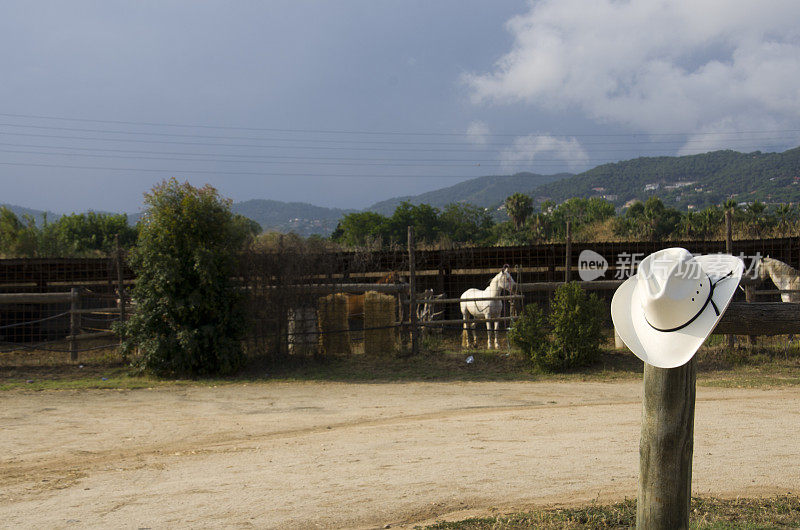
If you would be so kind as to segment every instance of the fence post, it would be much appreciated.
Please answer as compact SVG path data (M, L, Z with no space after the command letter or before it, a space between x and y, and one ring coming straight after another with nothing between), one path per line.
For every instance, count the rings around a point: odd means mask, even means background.
M642 423L640 443L639 488L637 503L637 529L643 530L688 528L690 502L693 447L693 431L695 404L696 358L692 358L688 363L678 368L664 369L645 364Z
M571 278L571 253L572 249L571 232L571 221L568 219L566 222L566 240L565 255L566 253L565 262L565 283L569 282Z
M78 335L80 328L80 315L78 312L80 305L79 296L80 296L78 288L73 287L70 291L70 336L69 340L70 360L76 362L78 357L76 336Z
M732 211L730 208L725 211L725 223L726 245L726 253L732 255L733 253L732 226ZM734 335L730 334L726 336L729 349L734 348L735 344L735 339Z
M115 236L117 279L117 284L119 317L121 323L124 323L126 319L126 303L124 285L122 251L119 245L119 237L117 233Z
M415 266L415 255L414 226L408 226L408 249L409 271L409 307L411 343L411 354L414 355L418 354L418 337L417 314L416 289Z
M753 284L748 284L744 286L746 302L750 303L755 302L756 296L755 292L757 287ZM756 342L756 335L749 335L748 340L750 347L755 346Z

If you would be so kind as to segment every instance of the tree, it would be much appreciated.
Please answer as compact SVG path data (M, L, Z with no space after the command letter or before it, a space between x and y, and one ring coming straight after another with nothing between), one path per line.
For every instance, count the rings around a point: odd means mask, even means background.
M518 192L506 198L504 204L508 215L513 223L516 230L520 230L524 225L526 220L533 212L533 203L531 197Z
M647 236L656 240L660 240L669 236L676 232L682 215L676 210L671 208L667 208L659 198L655 197L651 197L644 203L644 218L646 222Z
M33 217L25 214L21 221L15 213L8 208L4 206L0 208L0 252L8 256L16 256L33 257L37 255L38 249L38 233Z
M665 207L662 201L658 197L652 196L644 203L637 201L628 208L623 216L616 218L615 223L615 232L620 235L660 240L670 236L679 230L682 216L677 210Z
M777 220L777 224L780 231L785 234L791 224L794 220L796 212L794 206L790 204L779 204L775 210L775 215Z
M487 243L491 233L491 229L494 223L488 211L484 208L468 204L451 203L445 207L439 218L440 229L442 234L448 237L451 241L464 243L481 244Z
M261 234L263 229L259 223L241 214L234 214L233 222L238 224L240 229L247 237L251 241Z
M130 262L138 279L132 294L137 303L137 310L121 328L123 353L130 353L138 348L141 356L134 361L138 367L165 376L193 376L234 372L244 360L241 342L245 329L242 293L233 280L238 254L249 236L230 210L230 201L220 198L216 190L209 186L199 188L171 179L156 186L145 197L146 211L142 220L138 245L131 251Z
M753 235L760 237L767 228L773 224L771 216L766 211L766 204L756 201L747 205L744 210L743 219L747 231L753 233Z
M376 240L383 238L389 220L384 216L374 212L367 211L365 212L351 213L342 217L330 238L336 242L348 246L363 246Z
M42 229L43 240L47 241L48 251L43 253L50 255L82 255L92 252L101 252L107 254L113 252L118 238L120 247L129 248L135 243L137 235L136 229L128 225L127 216L123 214L108 214L92 212L78 214L64 215L54 223L50 224L45 223Z
M615 208L613 204L601 198L594 197L590 198L582 198L576 197L567 200L552 209L550 215L551 237L566 237L566 221L570 220L572 224L573 230L577 231L582 227L594 223L603 221L615 215Z
M433 243L437 241L441 233L440 213L438 209L426 204L414 205L404 200L396 209L387 222L387 231L386 235L390 241L404 245L407 244L407 226L413 226L415 230L415 239L421 243Z

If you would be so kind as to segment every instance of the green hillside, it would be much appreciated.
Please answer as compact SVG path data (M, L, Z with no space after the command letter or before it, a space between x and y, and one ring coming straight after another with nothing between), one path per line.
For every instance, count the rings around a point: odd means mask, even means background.
M627 161L599 166L583 173L536 188L527 192L540 202L547 199L558 203L571 197L604 196L619 207L632 199L645 199L656 194L668 205L685 209L691 205L695 210L721 203L730 198L740 202L759 200L766 203L789 202L800 202L800 147L781 153L741 153L729 150L679 157L645 157Z
M484 176L461 182L452 186L413 196L398 197L376 203L365 209L384 215L391 215L401 202L406 201L416 205L425 204L440 208L455 202L468 203L483 207L489 207L499 204L507 197L515 192L532 190L538 186L570 177L572 174L565 173L550 175L543 175L526 172L521 172L513 175L497 176Z
M314 234L328 235L334 230L341 216L356 210L349 210L321 207L305 203L295 202L287 202L259 199L255 199L232 204L232 210L259 223L264 230L276 230L282 232L294 232L302 236Z

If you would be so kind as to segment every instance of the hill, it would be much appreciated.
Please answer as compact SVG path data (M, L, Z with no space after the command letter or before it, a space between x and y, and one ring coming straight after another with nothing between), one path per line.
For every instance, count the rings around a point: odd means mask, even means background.
M56 221L61 215L50 211L43 211L19 206L10 204L0 204L0 207L6 207L12 211L21 221L24 215L32 216L35 220L37 225L40 226L44 223L45 215L48 222Z
M495 176L484 176L464 181L449 187L411 196L397 197L376 203L365 209L385 215L391 215L401 202L406 201L416 205L424 203L440 208L454 202L470 203L477 206L491 207L500 203L513 193L521 191L530 192L539 186L573 176L568 173L564 173L552 175L543 175L526 172L521 172L513 175Z
M320 207L305 203L293 202L289 203L277 201L256 199L232 204L232 211L245 216L258 222L264 230L274 230L284 232L292 231L306 237L312 234L328 235L334 230L341 216L356 210L349 210ZM48 222L53 222L59 219L63 213L48 212L10 204L0 204L7 207L21 219L25 215L31 215L35 220L38 227L44 224L45 214ZM133 225L139 221L142 212L127 214L129 224ZM99 213L114 213L95 210Z
M602 165L580 174L538 187L534 192L528 192L540 202L546 199L559 202L575 196L581 197L604 196L619 207L633 199L643 200L657 194L667 205L684 209L701 209L709 205L720 204L730 198L740 202L750 202L757 200L768 203L783 202L800 202L800 147L780 153L741 153L729 150L677 157L644 157L622 162Z
M274 230L282 232L294 232L302 236L308 236L312 234L329 235L335 228L341 216L356 210L348 210L333 208L327 208L299 202L287 202L259 199L255 199L232 204L232 210L259 223L264 230Z

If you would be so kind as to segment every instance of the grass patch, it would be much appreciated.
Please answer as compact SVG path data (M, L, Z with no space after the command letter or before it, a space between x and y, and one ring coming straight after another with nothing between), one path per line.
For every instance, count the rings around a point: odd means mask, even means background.
M459 338L433 335L422 339L424 353L411 357L397 352L379 356L359 354L318 358L294 357L275 360L254 356L240 373L231 377L182 380L159 379L148 375L134 375L113 346L80 354L78 363L69 362L67 353L39 352L26 351L0 354L0 390L25 389L33 390L114 388L129 389L169 385L213 384L217 385L245 382L282 381L320 381L361 383L376 382L531 381L601 382L630 381L642 378L643 363L630 353L614 351L608 341L599 361L592 366L564 373L552 374L539 371L518 351L506 348L498 350L461 350ZM758 388L800 385L800 347L778 342L765 342L756 348L728 348L723 337L711 337L709 344L698 353L698 384L704 386L739 388ZM471 355L473 362L466 362Z
M479 530L534 529L633 528L636 522L636 500L626 500L619 503L604 505L592 505L580 508L551 508L494 517L468 519L456 522L442 522L423 528L441 530ZM753 499L692 498L689 527L697 529L765 529L783 526L800 527L800 497L784 495L771 498Z

